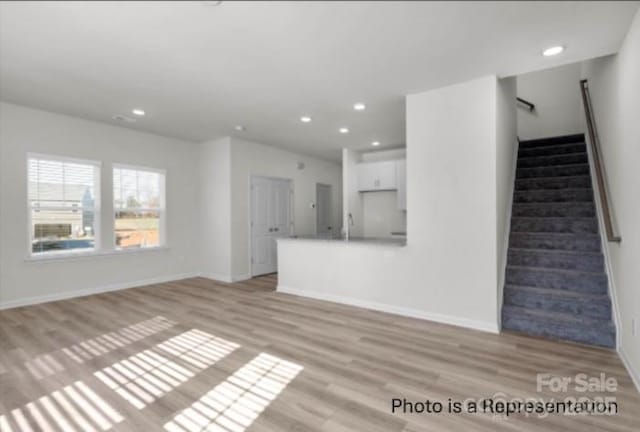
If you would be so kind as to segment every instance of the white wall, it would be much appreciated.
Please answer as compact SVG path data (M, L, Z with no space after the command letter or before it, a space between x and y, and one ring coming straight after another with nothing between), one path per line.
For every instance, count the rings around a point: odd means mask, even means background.
M334 225L338 231L342 223L342 195L341 168L338 164L228 137L199 144L176 140L76 118L3 103L0 107L0 269L0 307L4 307L142 284L155 281L176 279L201 274L210 278L231 281L250 277L248 224L249 180L251 174L293 179L295 235L314 235L316 211L310 206L316 199L316 182L333 186ZM101 188L103 216L100 227L104 245L108 245L113 228L112 209L112 163L122 163L166 169L168 248L44 261L26 260L28 249L27 232L26 156L28 152L57 155L102 161ZM296 168L299 161L305 164L303 171Z
M250 278L249 197L250 175L265 176L292 179L294 188L294 234L300 236L315 235L316 210L310 206L316 199L316 183L330 184L333 189L333 225L339 234L342 223L342 172L339 164L278 149L257 143L231 138L231 199L232 241L232 274L234 279ZM303 170L297 169L298 162L303 162L305 166Z
M536 107L535 111L531 112L519 105L517 112L518 126L518 136L524 140L555 136L583 133L581 118L581 98L579 84L581 67L580 62L568 65L544 70L517 76L517 96L534 103Z
M621 328L618 328L620 344L619 349L640 390L640 265L640 197L640 120L640 11L635 17L629 32L618 54L585 62L583 74L588 81L606 171L611 204L622 242L605 244L611 266L610 282L614 291L621 320ZM632 336L632 321L635 317L637 330L636 335Z
M386 150L377 150L365 152L343 149L343 196L344 204L343 227L348 223L348 214L352 215L354 225L350 227L350 237L391 237L391 232L406 232L406 212L397 209L397 193L392 191L362 193L358 192L357 164L363 162L371 162L406 159L406 148Z
M407 97L407 193L408 243L406 247L370 246L340 242L318 242L290 240L279 242L279 289L308 296L324 298L492 331L498 329L497 274L497 161L496 157L497 123L497 79L491 76Z
M425 270L424 281L415 286L422 288L426 286L435 291L429 295L429 309L494 324L497 318L496 229L496 114L497 80L493 76L471 81L407 97L407 199L408 245L416 247L415 266Z
M47 299L60 298L71 295L138 284L150 281L174 279L193 275L197 270L197 239L192 226L199 217L197 203L196 144L57 114L0 102L0 195L2 203L0 218L0 307ZM167 225L168 249L130 252L100 256L46 261L27 261L28 250L26 158L28 152L74 157L102 161L101 190L103 216L100 227L104 246L109 247L113 229L113 205L112 176L111 163L122 163L166 169Z
M496 233L497 255L498 289L497 297L498 307L498 319L501 319L500 313L503 300L503 293L510 226L510 217L511 213L517 160L517 133L516 106L514 102L516 95L516 77L498 79L497 96L497 111L496 168Z
M344 230L348 228L348 233L349 237L362 237L364 233L363 202L362 195L358 191L358 182L356 165L362 161L362 155L356 151L347 149L343 149L342 169L343 187L343 234L347 234ZM351 214L351 221L349 217Z
M397 191L384 191L382 192L362 193L360 197L362 205L362 223L363 227L362 234L365 237L392 237L390 232L406 232L406 211L399 210L397 204ZM362 162L373 162L406 159L406 148L396 149L362 152L361 157Z
M231 225L231 142L230 137L224 138L203 143L198 146L199 174L199 201L201 220L200 225L193 225L197 230L196 236L201 240L200 268L203 276L218 280L230 281L232 252Z
M364 237L387 238L392 237L391 232L406 232L406 212L398 209L397 202L397 191L380 191L378 192L370 192L362 194L363 208L363 213Z

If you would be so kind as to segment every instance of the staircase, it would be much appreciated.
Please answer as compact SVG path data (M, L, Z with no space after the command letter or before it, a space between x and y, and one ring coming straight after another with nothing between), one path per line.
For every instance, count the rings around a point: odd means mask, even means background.
M514 195L502 314L502 328L533 335L606 347L615 347L615 327L612 320L607 276L605 272L587 153L583 134L526 141L520 142Z

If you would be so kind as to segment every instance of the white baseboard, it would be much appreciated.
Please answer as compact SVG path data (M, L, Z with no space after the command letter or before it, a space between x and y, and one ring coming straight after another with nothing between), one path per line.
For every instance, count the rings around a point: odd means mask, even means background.
M168 282L195 277L199 277L199 273L188 273L165 276L141 280L119 283L98 287L64 292L39 296L35 296L2 302L0 302L0 310L8 309L25 306L79 297L142 286Z
M222 282L229 283L233 282L231 275L222 274L214 273L201 273L200 276L209 279Z
M251 275L247 274L243 275L232 275L213 273L204 273L200 274L200 276L216 281L230 283L237 282L246 280L251 279Z
M231 279L232 279L232 282L238 282L250 279L252 278L251 274L244 274L242 275L233 275Z
M426 312L421 310L396 306L388 304L329 294L296 289L288 286L278 285L277 292L311 298L384 312L397 315L448 324L497 334L499 332L498 323L489 323L448 315Z
M629 374L639 393L640 391L640 371L635 369L633 364L624 350L620 345L618 351L619 355Z

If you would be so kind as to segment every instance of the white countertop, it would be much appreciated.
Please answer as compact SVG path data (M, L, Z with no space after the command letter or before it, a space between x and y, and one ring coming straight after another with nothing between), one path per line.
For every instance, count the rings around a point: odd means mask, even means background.
M279 238L278 241L307 241L349 245L351 244L358 245L387 246L398 247L402 247L406 246L406 238L378 238L356 237L352 237L348 239L322 236L295 236L297 237Z

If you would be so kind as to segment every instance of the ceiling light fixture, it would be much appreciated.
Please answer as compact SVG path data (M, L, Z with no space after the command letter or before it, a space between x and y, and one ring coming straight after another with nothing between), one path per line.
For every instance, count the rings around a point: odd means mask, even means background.
M366 109L366 105L364 103L358 102L360 103L355 103L353 107L355 111L361 111Z
M307 116L302 116L301 118L300 116L300 121L304 123L308 123L312 121L311 117Z
M548 48L544 50L542 54L546 57L558 55L564 51L564 47L562 46L554 46Z
M236 131L242 132L246 131L246 127L242 125L236 125L235 128Z
M375 147L376 147L380 145L380 142L379 141L375 141L370 144Z
M339 130L340 133L343 134L347 134L349 131L350 130L346 127L341 127Z
M139 116L145 116L145 114L146 114L144 110L139 108L136 108L132 110L132 112L133 114Z

